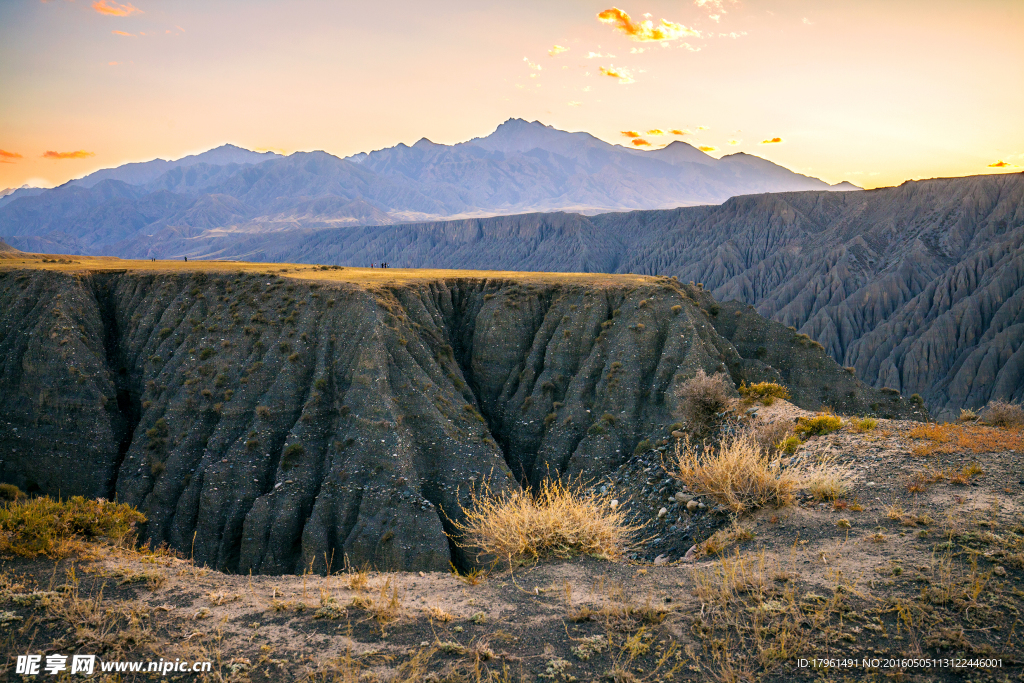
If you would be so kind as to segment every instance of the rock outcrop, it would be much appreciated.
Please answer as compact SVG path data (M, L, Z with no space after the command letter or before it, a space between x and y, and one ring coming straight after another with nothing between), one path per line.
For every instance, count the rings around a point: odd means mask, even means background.
M718 306L706 291L664 277L598 281L447 279L377 287L288 279L273 275L15 270L0 275L0 479L37 493L115 497L147 514L146 538L193 555L198 562L235 572L287 573L369 563L390 569L441 569L470 560L449 538L469 496L486 481L495 490L536 483L542 476L596 477L621 464L643 438L667 431L676 418L676 388L699 369L729 371L735 380L779 379L791 385L796 402L813 409L825 403L852 412L921 416L909 402L866 387L829 359L823 350L745 307Z

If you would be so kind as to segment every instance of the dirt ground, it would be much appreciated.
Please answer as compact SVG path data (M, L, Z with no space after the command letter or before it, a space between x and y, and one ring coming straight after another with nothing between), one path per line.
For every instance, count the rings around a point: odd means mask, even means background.
M988 427L949 426L922 433L920 423L884 421L860 433L848 419L841 431L808 439L791 457L812 460L831 454L857 475L850 494L824 501L803 495L790 505L722 519L714 554L661 554L658 563L630 560L611 562L587 557L464 576L447 573L382 573L356 570L333 576L231 576L194 566L186 559L97 545L88 556L60 562L3 557L0 574L0 679L25 680L14 672L16 654L98 654L102 660L180 660L213 662L210 673L169 673L169 680L250 681L861 681L1024 681L1024 585L1024 466L1017 433ZM807 413L781 400L758 411L758 421L790 421ZM155 674L98 674L94 680L151 680Z

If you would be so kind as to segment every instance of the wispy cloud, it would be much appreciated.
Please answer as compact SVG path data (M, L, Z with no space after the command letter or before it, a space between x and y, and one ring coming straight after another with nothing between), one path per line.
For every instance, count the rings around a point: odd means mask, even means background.
M620 84L630 84L635 82L631 72L629 70L622 68L617 68L613 66L607 68L603 67L598 68L603 75L618 79Z
M772 137L774 138L762 140L760 144L771 144L782 143L783 139L780 137Z
M15 160L24 158L21 154L0 149L0 163L15 163Z
M699 146L698 149L703 152L710 152L715 151L718 149L716 147L710 146Z
M1018 166L1014 164L1001 160L995 162L988 165L989 168L1017 168Z
M669 131L672 135L681 136L692 134L691 130L685 129L673 129Z
M111 34L129 37L136 37L134 34L122 31L117 30L113 30Z
M805 25L813 25L814 22L810 21L807 17L803 17L801 22Z
M747 31L739 31L741 32L718 33L718 37L736 39L743 36L747 35Z
M709 130L709 127L707 126L702 125L697 128L698 131Z
M722 0L695 0L694 3L697 7L724 12L723 4Z
M733 145L733 146L741 144L741 140L734 139L730 139L728 142L729 145Z
M628 14L616 7L598 13L598 20L610 25L633 40L641 42L662 42L674 40L686 36L700 37L700 32L681 24L662 19L660 24L656 25L650 20L634 21Z
M539 71L543 68L538 64L531 62L528 57L523 57L523 61L527 63L528 67L533 70Z
M638 138L642 135L638 131L628 130L626 131L621 131L622 135L629 138Z
M555 44L548 52L548 55L552 57L570 50L570 48Z
M98 0L92 4L92 8L97 12L105 15L122 17L142 13L142 11L135 7L130 3L120 4L111 0Z
M72 159L81 159L96 156L93 152L78 150L80 151L66 152L46 151L42 156L43 158L59 160Z
M650 136L660 136L665 135L665 131L658 129L651 129L646 131L646 134Z
M646 140L642 138L635 138L630 141L635 146L651 146L651 143Z
M603 58L615 58L615 55L611 54L604 54L597 52L589 51L585 57L586 59Z
M578 107L582 105L582 102L576 101L575 100L573 101L567 102L568 106L574 107Z

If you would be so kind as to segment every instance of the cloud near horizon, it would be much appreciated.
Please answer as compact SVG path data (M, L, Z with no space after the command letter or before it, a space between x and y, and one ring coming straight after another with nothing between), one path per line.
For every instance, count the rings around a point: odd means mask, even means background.
M43 158L60 160L69 159L78 159L87 158L95 156L95 153L82 150L77 150L79 151L67 152L46 151L42 156Z
M113 30L111 34L129 37L136 37L134 34L122 31L117 30Z
M994 163L988 164L988 168L1016 168L1016 165L1002 160L999 160Z
M552 57L570 50L570 48L555 44L548 52L548 55Z
M774 137L770 139L762 140L760 144L771 144L782 143L783 139L780 137Z
M699 146L698 149L703 152L707 152L716 151L717 149L716 147L710 146Z
M669 131L672 135L683 136L689 134L693 133L687 129L673 129Z
M662 42L674 40L686 36L700 37L700 32L681 24L662 19L660 25L655 25L651 20L635 21L625 12L615 6L599 13L597 17L602 22L612 26L632 39L639 42Z
M15 163L15 159L23 159L22 155L14 152L10 152L2 149L0 149L0 163Z
M665 135L665 131L658 129L653 129L646 131L646 134L652 136L660 136Z
M617 68L612 65L608 69L602 66L598 68L603 75L618 79L620 84L630 84L635 82L631 73L627 69Z
M640 134L638 131L628 130L626 131L621 131L621 135L631 138L639 138Z
M646 140L642 138L636 138L631 141L634 146L651 146L651 143Z
M111 16L123 17L143 12L130 3L120 4L111 0L98 0L92 4L92 9L99 13Z

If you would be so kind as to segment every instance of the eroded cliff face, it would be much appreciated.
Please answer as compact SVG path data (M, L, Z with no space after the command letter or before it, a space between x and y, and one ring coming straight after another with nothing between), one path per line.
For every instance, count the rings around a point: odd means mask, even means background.
M473 554L448 540L471 493L486 481L494 490L533 484L545 476L597 477L620 464L643 438L664 431L676 418L675 389L699 369L729 371L735 379L793 381L795 401L813 408L825 403L848 410L912 416L911 405L863 386L816 348L742 307L720 311L707 293L663 277L625 284L449 279L370 288L251 274L60 273L44 271L0 272L0 478L34 492L116 497L147 514L146 538L192 554L197 562L234 572L285 573L371 563L386 569L446 569L450 561L468 565ZM814 381L836 386L837 396L821 395Z

